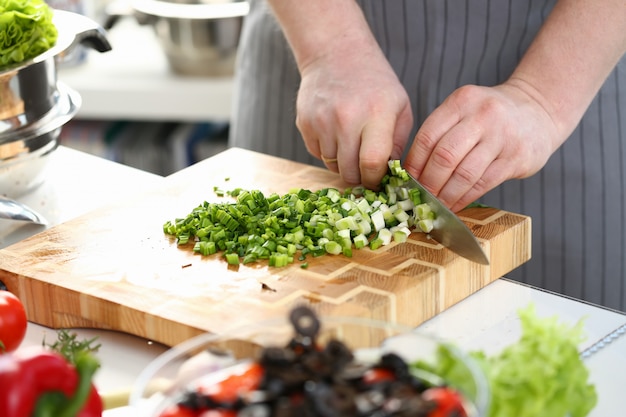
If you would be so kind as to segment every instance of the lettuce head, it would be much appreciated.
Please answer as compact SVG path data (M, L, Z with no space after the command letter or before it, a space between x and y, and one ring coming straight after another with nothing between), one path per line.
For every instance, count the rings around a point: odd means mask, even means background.
M0 0L0 68L24 62L48 50L56 43L58 32L52 21L53 11L43 0Z

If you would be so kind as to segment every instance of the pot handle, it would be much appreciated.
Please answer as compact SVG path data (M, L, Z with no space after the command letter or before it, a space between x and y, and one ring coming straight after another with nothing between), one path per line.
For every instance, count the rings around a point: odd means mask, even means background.
M64 39L59 38L55 47L59 49L55 54L61 57L68 54L79 44L89 47L99 52L106 52L112 49L112 48L106 36L106 32L101 26L91 19L81 14L54 9L53 21L58 28L64 28ZM66 31L70 29L69 33Z
M127 0L115 0L108 3L105 9L105 20L103 25L104 29L109 30L122 18L127 17L133 17L134 15L133 9Z

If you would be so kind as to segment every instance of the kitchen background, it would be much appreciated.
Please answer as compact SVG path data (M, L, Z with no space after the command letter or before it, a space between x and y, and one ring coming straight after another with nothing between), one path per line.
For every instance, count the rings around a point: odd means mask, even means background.
M232 75L211 76L185 75L172 69L153 27L149 24L143 25L133 15L121 16L106 33L113 49L105 54L81 48L59 66L59 80L78 92L83 100L77 116L63 127L60 139L62 145L161 175L168 175L207 157L226 149L231 105L232 87ZM51 7L83 13L105 27L111 12L115 13L126 6L125 0L112 2L105 0L48 0Z

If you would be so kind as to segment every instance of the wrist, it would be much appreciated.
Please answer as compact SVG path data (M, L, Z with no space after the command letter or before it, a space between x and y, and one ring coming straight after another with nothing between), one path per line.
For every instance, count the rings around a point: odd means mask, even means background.
M517 91L517 95L522 95L527 102L536 109L536 111L544 114L544 118L549 124L545 129L553 131L551 145L553 152L564 142L574 129L579 119L580 118L572 118L572 113L564 110L564 102L552 100L550 96L546 96L545 91L540 88L530 80L515 73L502 85L506 88L511 88Z

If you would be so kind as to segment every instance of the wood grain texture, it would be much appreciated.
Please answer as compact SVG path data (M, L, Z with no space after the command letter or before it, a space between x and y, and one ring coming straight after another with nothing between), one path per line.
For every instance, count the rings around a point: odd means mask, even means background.
M227 190L239 187L283 194L293 187L315 190L331 186L343 189L344 185L336 174L325 170L257 153L233 148L168 177L157 188L137 191L135 198L112 204L50 229L0 251L0 279L21 298L31 321L54 328L75 327L105 328L129 333L172 346L202 332L222 332L236 327L283 315L295 304L307 303L320 314L365 317L415 326L439 313L530 259L530 217L490 208L468 208L459 214L485 248L491 263L488 267L473 263L452 253L420 233L413 233L405 244L393 243L374 252L368 249L354 250L351 258L329 255L308 259L308 268L303 270L298 262L286 268L271 268L262 262L251 265L230 266L218 255L203 257L192 252L191 246L178 247L173 239L161 233L164 221L185 216L204 201L219 201L212 188L217 186Z

